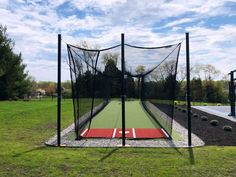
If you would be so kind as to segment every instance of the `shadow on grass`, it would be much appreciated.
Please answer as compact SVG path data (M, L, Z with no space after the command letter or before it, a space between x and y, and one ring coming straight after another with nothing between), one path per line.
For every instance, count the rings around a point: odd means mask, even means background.
M106 154L104 154L106 155L102 157L99 161L101 162L107 159L108 158L120 148L115 148L113 149L109 152Z
M194 165L195 164L195 160L193 150L190 146L188 149L189 154L189 158L190 164Z
M46 148L46 146L40 146L38 147L24 151L13 155L12 157L18 157L27 153L33 152L34 151L41 150Z
M170 146L170 147L176 151L179 155L183 155L183 153L179 150L178 146L177 148L173 141L171 141L167 140L167 142Z

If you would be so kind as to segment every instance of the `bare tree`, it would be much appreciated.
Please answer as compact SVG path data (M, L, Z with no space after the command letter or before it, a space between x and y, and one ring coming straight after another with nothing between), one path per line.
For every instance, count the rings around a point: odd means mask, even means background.
M180 84L181 83L185 80L186 80L186 65L184 64L180 65L179 65L177 69L177 80ZM194 67L192 67L194 66L190 67L190 72L193 73L194 71Z
M208 64L204 66L203 69L204 74L205 78L205 80L212 80L217 77L219 76L220 72L220 71L216 69L213 65Z
M192 76L196 78L200 78L206 80L206 81L213 80L219 76L220 75L220 71L216 69L213 65L209 64L203 65L205 64L195 64L195 66L193 68L192 72Z
M81 53L81 56L85 62L86 63L87 71L91 71L91 67L94 68L95 68L95 62L97 58L98 52L99 51L93 51L81 50L80 55ZM79 47L86 49L91 49L96 50L100 47L97 45L95 45L93 46L86 41L81 41L76 45ZM80 63L76 63L80 65L82 64Z
M156 81L163 80L165 80L165 78L171 75L174 75L176 70L176 62L172 60L164 63L163 63L151 73L151 78Z

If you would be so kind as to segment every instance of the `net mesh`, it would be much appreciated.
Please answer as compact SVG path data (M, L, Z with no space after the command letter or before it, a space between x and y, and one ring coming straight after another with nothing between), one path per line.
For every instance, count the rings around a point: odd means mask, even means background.
M158 123L159 123L164 130L171 136L172 132L172 125L174 114L174 104L176 89L176 79L178 59L181 44L177 44L179 45L167 46L168 52L165 56L164 54L160 56L160 60L158 60L157 64L141 76L141 97L142 103L144 107L154 119ZM156 49L150 49L153 50L161 50L158 48ZM154 57L158 57L158 55L154 55ZM162 52L165 49L161 48Z
M139 99L145 109L158 124L170 135L171 135L175 94L176 76L178 57L181 44L177 44L160 47L141 47L125 44L124 48L125 54L125 91L127 98ZM74 118L76 137L78 140L86 127L89 129L94 116L106 106L111 99L121 97L122 80L121 63L121 44L110 48L102 49L86 49L71 45L67 45L71 79L74 110ZM88 112L85 110L91 110Z
M119 61L119 55L120 45L109 48L100 50L91 50L85 49L70 45L67 45L71 79L74 110L74 122L75 126L76 138L79 139L84 129L87 127L89 128L93 117L101 110L106 106L108 102L111 97L120 97L120 88L119 84L121 79L121 72L118 67ZM91 110L87 113L86 110Z

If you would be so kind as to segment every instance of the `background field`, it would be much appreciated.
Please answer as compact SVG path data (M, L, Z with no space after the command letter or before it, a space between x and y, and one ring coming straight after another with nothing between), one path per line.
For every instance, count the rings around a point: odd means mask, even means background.
M236 147L220 147L212 146L197 148L130 148L85 148L81 149L77 148L66 148L46 147L43 142L56 133L56 101L46 100L37 101L21 102L22 101L13 102L5 101L0 103L0 176L93 176L205 176L235 176L236 166ZM69 99L62 101L62 126L64 127L73 122L72 113L72 103Z

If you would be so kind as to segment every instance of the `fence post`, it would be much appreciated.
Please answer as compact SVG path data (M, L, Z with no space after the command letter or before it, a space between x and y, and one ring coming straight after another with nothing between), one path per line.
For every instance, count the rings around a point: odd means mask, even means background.
M58 79L57 84L57 146L60 146L61 144L61 34L58 34L58 71L57 75Z
M124 51L125 53L124 48L124 35L122 32L121 37L121 61L122 77L122 97L121 95L122 101L122 146L125 146L125 137L126 139L125 130L125 56Z
M187 91L186 95L187 99L187 108L188 124L188 145L190 148L192 144L191 129L191 100L190 83L190 61L189 44L189 33L186 33L186 68L187 82L187 86L186 91Z

